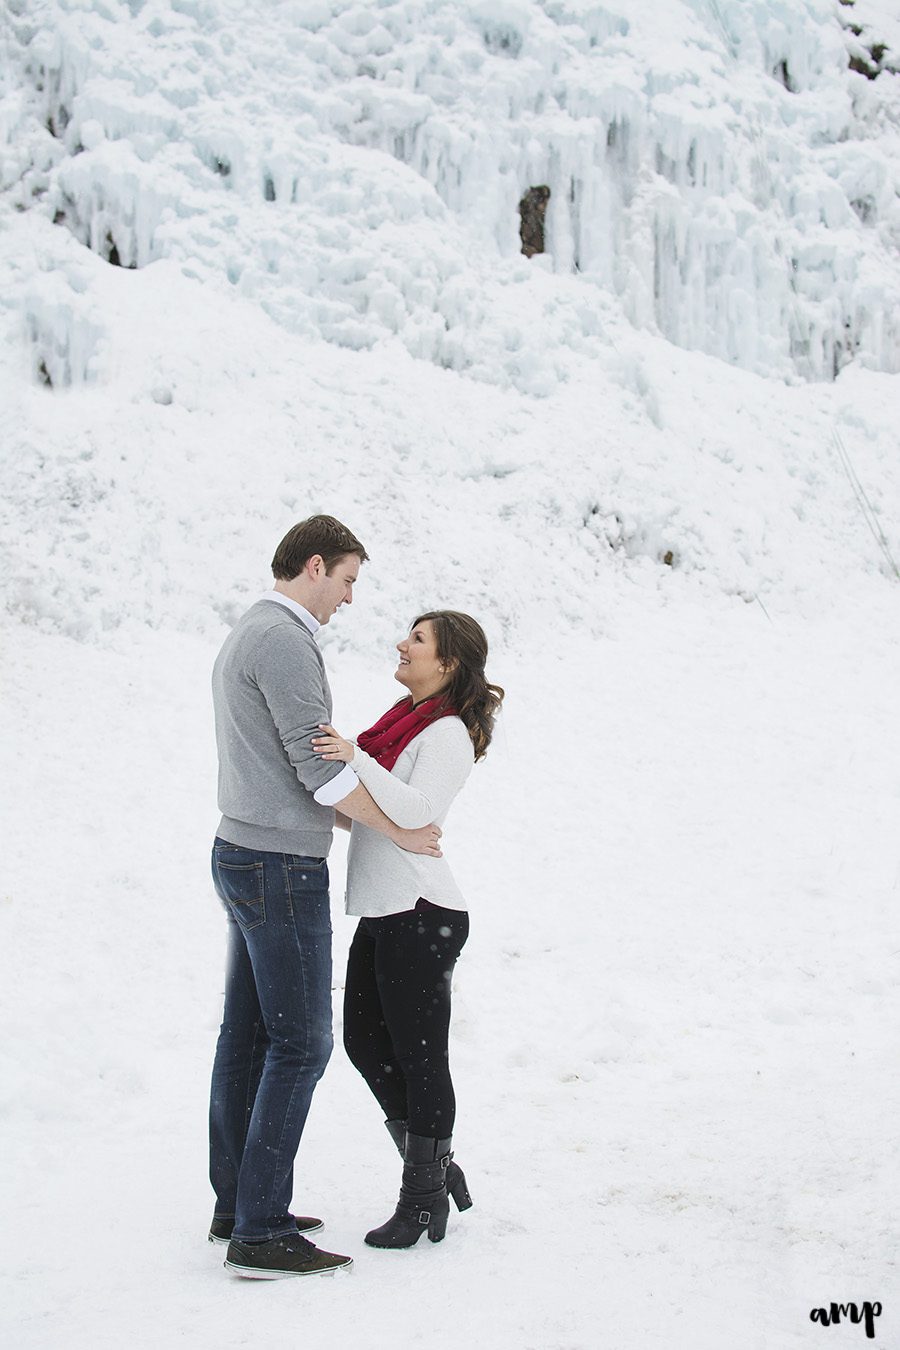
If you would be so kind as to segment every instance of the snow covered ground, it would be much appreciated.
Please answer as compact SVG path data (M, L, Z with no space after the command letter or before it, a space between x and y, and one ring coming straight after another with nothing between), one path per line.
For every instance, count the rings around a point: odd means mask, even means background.
M898 28L884 0L676 4L652 12L636 0L389 4L9 0L0 39L0 490L4 800L2 1123L6 1155L2 1319L15 1349L254 1345L288 1334L330 1348L482 1344L500 1350L764 1350L866 1340L862 1328L824 1331L808 1312L831 1301L882 1301L875 1346L898 1344L898 960L898 521ZM223 931L207 868L216 811L208 670L229 624L265 585L273 545L293 521L319 509L343 517L370 548L355 602L323 634L339 729L354 733L392 700L391 645L421 607L453 604L483 619L507 702L499 736L447 822L446 849L472 901L473 932L457 971L453 1052L460 1105L456 1144L476 1201L440 1246L401 1254L366 1250L361 1235L391 1210L399 1170L376 1109L338 1049L316 1095L298 1166L296 1207L326 1216L324 1244L357 1257L352 1276L259 1286L228 1278L204 1236L210 1210L204 1143L207 1080L220 1010ZM544 256L518 255L518 196L537 181L553 185ZM343 842L332 853L337 1014L350 922L341 915ZM884 43L877 80L847 69ZM872 511L873 534L850 480L856 474Z
M353 1277L258 1288L228 1279L203 1233L209 1210L203 1132L208 1070L220 1008L222 924L206 873L214 765L205 685L213 642L151 632L115 654L58 636L18 633L6 680L15 716L6 745L17 770L8 831L4 989L13 1031L4 1048L5 1124L17 1161L6 1187L9 1344L25 1347L253 1344L294 1332L323 1345L391 1346L400 1334L444 1347L814 1346L808 1310L832 1298L881 1298L889 1333L897 1304L896 1035L898 1003L896 644L872 634L878 612L836 628L736 605L665 605L639 588L600 644L572 635L523 662L497 656L511 698L498 743L448 822L446 846L472 898L473 934L457 974L454 1055L460 1106L456 1140L477 1202L437 1248L400 1255L369 1252L361 1234L390 1211L398 1168L373 1102L339 1051L318 1090L298 1169L297 1207L326 1215L325 1244L357 1256ZM332 657L341 724L356 728L391 695L387 653ZM334 854L336 983L353 925L338 912L343 845Z

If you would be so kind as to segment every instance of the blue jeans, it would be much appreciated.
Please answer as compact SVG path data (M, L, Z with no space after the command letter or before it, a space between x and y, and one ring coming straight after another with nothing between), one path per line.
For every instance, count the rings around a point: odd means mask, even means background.
M316 1083L324 1071L332 1050L331 989L331 930L327 862L323 859L243 849L216 837L213 847L211 875L228 918L228 954L224 1014L215 1054L210 1101L210 1177L216 1196L216 1216L235 1216L233 1235L237 1240L264 1240L297 1232L290 1214L294 1160Z

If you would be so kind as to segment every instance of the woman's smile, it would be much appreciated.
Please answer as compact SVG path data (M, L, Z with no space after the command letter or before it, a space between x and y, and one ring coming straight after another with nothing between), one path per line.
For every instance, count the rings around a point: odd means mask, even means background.
M447 673L438 655L436 637L433 626L429 620L422 620L412 630L409 635L397 644L399 658L394 677L409 690L415 703L438 692L447 682Z

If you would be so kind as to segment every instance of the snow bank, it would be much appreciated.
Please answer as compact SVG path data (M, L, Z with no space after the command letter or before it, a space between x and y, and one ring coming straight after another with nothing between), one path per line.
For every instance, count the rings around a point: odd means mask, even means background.
M373 556L360 584L377 599L349 640L361 646L389 640L406 611L446 602L482 613L505 643L527 649L552 613L559 624L604 634L622 588L636 585L672 605L689 593L783 610L841 608L891 573L854 499L834 438L838 432L897 557L897 471L893 431L894 377L851 367L833 385L787 387L625 331L586 381L534 400L413 360L397 342L359 353L289 335L253 303L185 278L173 259L131 272L112 268L84 249L64 272L30 279L27 304L50 379L79 360L95 382L67 389L32 382L26 361L14 374L16 416L0 505L8 554L1 585L7 610L23 621L101 642L130 622L215 634L264 583L274 542L293 521L315 510L332 510L359 531ZM80 348L55 347L53 298L82 286L84 338ZM54 227L31 231L39 249Z

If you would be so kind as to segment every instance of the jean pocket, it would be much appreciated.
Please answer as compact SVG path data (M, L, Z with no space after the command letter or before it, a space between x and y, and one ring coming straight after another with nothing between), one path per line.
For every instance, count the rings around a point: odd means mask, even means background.
M247 864L228 863L217 858L217 874L221 893L234 917L244 931L249 931L265 922L264 865L261 861Z
M327 859L297 855L286 855L285 860L292 878L298 876L302 877L303 881L309 880L316 885L320 885L324 877L327 885Z
M291 894L327 892L329 884L329 873L326 859L307 857L300 855L289 855L286 859L288 884Z

